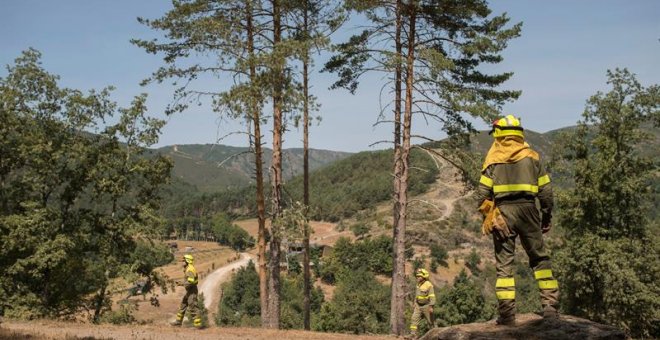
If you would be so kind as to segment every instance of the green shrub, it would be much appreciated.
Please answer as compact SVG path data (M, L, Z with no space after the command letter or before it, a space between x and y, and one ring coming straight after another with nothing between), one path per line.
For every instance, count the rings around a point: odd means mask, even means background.
M351 275L342 276L338 283L333 300L322 305L318 319L314 326L315 330L330 332L349 332L357 334L372 333L386 333L389 329L390 299L390 288L379 283L373 274L364 269L351 271Z

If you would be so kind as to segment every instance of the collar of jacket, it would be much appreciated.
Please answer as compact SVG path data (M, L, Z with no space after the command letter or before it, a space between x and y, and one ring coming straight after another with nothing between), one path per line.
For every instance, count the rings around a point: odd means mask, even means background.
M515 163L527 157L530 157L536 160L540 160L538 153L531 149L528 143L524 141L524 139L518 136L504 136L506 137L495 138L487 154L481 171L484 172L491 164L506 163Z

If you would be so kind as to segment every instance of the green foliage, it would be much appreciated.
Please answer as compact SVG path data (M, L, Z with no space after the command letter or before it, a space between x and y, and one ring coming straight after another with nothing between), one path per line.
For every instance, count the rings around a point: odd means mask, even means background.
M358 212L373 207L377 204L391 199L392 181L391 174L392 150L387 150L371 152L362 152L339 161L313 172L310 176L310 199L311 209L309 218L313 220L324 220L336 222L343 218L351 217ZM411 166L425 170L419 171L412 170L408 188L411 195L419 194L427 191L430 184L434 183L438 170L431 158L420 150L415 150L411 156ZM286 184L286 193L291 195L293 201L302 201L299 193L302 193L302 177L296 177Z
M478 252L477 254L476 248L472 248L472 249L465 262L466 267L470 270L473 275L478 275L480 272L478 265L481 264L481 258L479 254Z
M174 257L167 245L147 240L138 241L133 252L130 256L130 260L133 268L132 271L139 274L146 276L153 272L153 270L157 267L163 266L170 263L174 260Z
M259 278L254 264L251 260L246 267L239 268L232 280L222 285L222 295L216 316L216 325L245 326L258 327L261 323L261 319L260 315L261 311L259 295Z
M363 240L352 243L348 238L341 238L335 243L333 251L327 260L324 257L324 263L321 270L321 278L328 283L333 283L345 276L351 276L356 270L367 270L377 274L391 275L392 271L392 238L388 236L382 235L377 237Z
M649 184L657 168L657 162L639 153L638 144L645 143L649 136L641 131L640 126L648 122L657 124L660 113L660 88L657 84L644 89L630 72L618 69L608 73L611 92L594 94L589 100L583 115L584 121L579 123L574 133L565 135L565 144L556 166L556 170L570 174L575 186L559 195L560 212L558 221L567 233L567 241L557 254L556 266L562 290L563 306L566 312L623 328L633 336L660 336L659 316L660 294L657 283L660 279L660 249L657 245L657 228L649 222L647 213L654 195Z
M216 324L220 325L257 327L261 324L260 315L259 284L258 275L254 264L251 260L247 266L239 269L230 281L224 284L222 290L222 296L216 316ZM303 311L303 280L302 275L293 275L282 280L281 299L282 299L280 328L289 328L302 329ZM311 300L310 307L313 314L319 313L324 298L323 293L319 288L313 288L311 292Z
M527 259L526 255L516 256L514 271L516 298L516 306L517 312L521 314L526 313L532 313L541 311L541 304L538 283L535 279L532 269L529 266L527 262L523 261L523 257ZM495 282L495 278L489 283L491 284Z
M237 251L243 251L254 246L255 242L254 238L248 234L245 230L232 223L225 214L216 214L210 222L213 235L218 243L228 246Z
M389 321L390 289L377 281L373 274L363 269L352 271L349 275L342 276L338 282L333 300L322 305L317 322L313 325L315 330L331 332L351 332L356 334L371 333L384 333L388 331Z
M314 171L310 175L310 209L309 218L313 220L324 220L336 222L343 218L351 217L360 211L372 208L378 204L391 199L391 174L389 169L392 157L390 149L385 151L362 152L340 160ZM209 230L193 230L205 220L218 213L225 213L231 218L256 216L255 186L240 188L233 188L215 193L206 193L199 195L186 195L179 200L171 200L172 203L164 213L169 219L168 233L176 230L182 236L191 231L203 234ZM419 194L428 190L430 184L434 183L438 171L430 156L419 150L413 150L411 158L411 165L424 171L412 170L409 191L413 194ZM286 183L284 193L288 202L302 202L302 176L297 176ZM264 195L270 195L268 191Z
M487 305L479 285L473 278L468 276L464 269L454 280L453 287L446 286L441 289L438 295L437 304L438 308L435 308L436 318L439 325L444 326L484 321L491 319L493 315L494 310Z
M303 329L303 310L304 304L303 285L304 283L302 274L285 277L282 281L282 287L281 294L282 302L280 324L280 328L287 329ZM310 289L310 313L317 316L320 311L324 299L324 295L320 287ZM316 322L314 319L312 323Z
M562 304L567 313L584 317L620 327L635 336L649 336L655 338L660 335L660 326L658 322L660 307L660 289L656 283L660 276L660 246L650 239L640 240L625 239L607 240L595 235L586 235L568 240L568 244L559 253L556 261L562 290Z
M171 164L161 157L142 157L146 148L156 142L164 122L146 116L146 96L137 96L129 108L120 108L109 99L111 88L86 93L57 86L57 78L40 67L40 53L29 49L10 66L6 78L0 78L0 162L0 257L0 300L7 304L6 314L31 317L72 314L83 308L93 311L95 321L109 308L108 285L113 278L140 269L145 274L145 265L136 265L131 257L139 240L154 238L162 223L158 215L160 186L168 180ZM115 115L114 124L106 122Z
M448 257L448 253L446 249L440 245L436 244L432 244L430 247L431 257L431 271L436 272L438 266L440 265L444 267L448 267L449 266L447 262Z
M302 273L302 266L299 261L298 256L288 256L287 259L288 268L288 272L291 274L297 274L295 275Z
M197 309L202 322L201 325L202 328L208 328L210 324L209 325L208 311L205 306L205 297L203 293L200 293L196 302L197 306ZM194 326L193 323L194 320L189 316L186 323L189 326Z
M118 310L113 310L103 314L103 315L98 322L104 323L108 323L118 325L135 323L136 319L133 314L137 308L132 304L128 303L129 304L121 304Z
M562 212L558 221L565 226L578 223L580 227L568 228L569 236L589 234L593 234L610 239L622 237L640 237L644 235L648 225L647 214L653 193L649 185L652 175L658 164L648 157L642 156L636 146L647 141L651 137L640 129L641 124L651 121L659 116L660 88L657 84L645 90L630 72L618 69L613 72L608 71L608 82L613 86L609 93L598 93L589 99L583 115L584 121L580 122L574 133L563 136L564 143L557 170L564 173L571 170L574 187L563 195L559 201Z
M359 237L363 236L369 232L371 228L370 227L367 223L361 222L357 222L359 223L352 224L349 228L353 233L356 237L361 238Z

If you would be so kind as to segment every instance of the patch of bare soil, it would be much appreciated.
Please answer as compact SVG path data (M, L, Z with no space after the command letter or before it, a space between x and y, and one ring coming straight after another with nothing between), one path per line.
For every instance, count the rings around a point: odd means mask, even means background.
M425 340L479 340L492 339L513 340L518 339L541 340L580 339L599 340L621 340L626 339L625 333L619 329L572 316L562 316L556 320L545 320L535 314L518 315L516 325L512 326L500 326L491 321L484 323L474 323L441 328L436 328L431 330L420 339Z
M103 325L98 325L49 321L43 321L21 322L11 321L3 324L0 330L0 339L28 339L33 340L68 339L103 340L107 339L164 340L184 339L207 340L216 339L239 340L251 339L258 340L287 339L296 340L378 340L395 339L394 337L385 335L360 335L313 332L294 330L276 330L253 328L224 328L212 327L201 330L168 326L148 325L123 326Z
M349 230L339 231L336 230L336 223L317 221L311 221L310 225L313 231L310 237L310 243L316 245L328 245L332 246L340 237L347 237L351 239L355 238L353 233ZM256 239L258 230L258 223L257 219L248 219L244 220L236 221L234 223L245 230ZM266 222L268 228L270 222L268 219Z

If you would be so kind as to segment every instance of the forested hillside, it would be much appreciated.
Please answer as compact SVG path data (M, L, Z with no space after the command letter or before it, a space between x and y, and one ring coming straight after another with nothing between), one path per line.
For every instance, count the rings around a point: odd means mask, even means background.
M173 177L194 185L199 192L210 193L240 188L254 183L254 154L246 147L235 147L219 144L191 145L166 146L156 149L159 154L169 157L173 162ZM283 150L283 174L286 180L302 173L303 149L292 148ZM325 165L343 159L351 154L345 152L309 149L310 169L314 170ZM272 151L265 147L264 154L265 161L264 166L269 168Z
M218 145L214 146L184 146L198 161L177 157L175 152L164 153L174 160L173 182L167 190L165 215L173 217L194 216L211 216L217 213L223 213L236 218L255 217L254 187L247 182L236 180L236 175L247 180L251 165L247 160L247 154L238 160L240 171L212 165L215 160L219 162L246 150ZM391 150L367 151L351 155L339 152L318 151L316 166L321 167L310 174L312 219L336 222L364 210L373 209L376 205L390 200L391 162ZM416 149L412 156L414 167L410 190L416 195L425 192L434 181L439 171L430 154ZM558 146L567 133L574 131L576 127L568 127L543 133L526 130L526 141L541 154L552 174L553 156L553 146ZM641 153L652 158L660 156L659 138L660 128L645 124L643 131L654 137L649 142L637 145ZM470 149L477 159L484 156L493 141L487 131L481 131L471 137ZM298 175L289 179L285 186L285 195L289 203L302 200L302 176ZM196 178L218 183L244 183L222 190L210 191L211 185L205 186L206 190L199 190L187 180ZM563 186L567 184L565 173L556 173L555 181ZM185 178L176 175L187 168ZM656 187L660 185L657 176L653 183ZM174 147L165 147L158 150L173 150ZM291 149L292 158L298 150ZM211 177L204 174L211 171Z
M311 210L311 218L315 220L337 221L352 216L358 212L372 208L377 204L388 201L391 197L391 150L357 153L312 172L310 176L311 190L310 194ZM166 200L168 204L164 209L164 215L170 219L165 234L178 230L178 234L185 233L188 227L204 234L210 232L199 226L216 214L226 214L233 218L250 218L256 215L256 205L253 185L214 193L195 193L194 191L166 190ZM432 159L424 152L417 150L411 155L415 169L412 173L411 192L417 194L424 193L435 180L438 170ZM285 202L287 206L296 201L301 201L302 193L302 177L298 176L286 182L284 189ZM178 186L184 186L182 182Z

